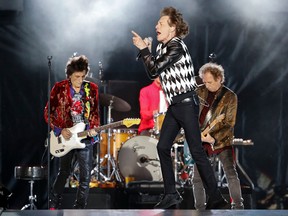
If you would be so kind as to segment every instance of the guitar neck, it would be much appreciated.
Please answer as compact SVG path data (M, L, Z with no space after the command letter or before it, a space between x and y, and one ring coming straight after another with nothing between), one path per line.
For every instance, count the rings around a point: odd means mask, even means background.
M115 122L105 125L101 126L100 126L96 128L93 129L98 132L99 132L103 130L105 130L111 128L117 127L123 125L123 120ZM84 137L88 136L88 131L90 130L85 130L85 131L77 133L78 137Z
M210 125L206 127L204 131L201 133L203 136L206 136L210 131L217 123L218 122L214 120Z
M206 136L215 125L223 120L225 116L225 114L221 114L221 115L217 117L217 118L213 120L211 124L207 126L201 134L204 136Z

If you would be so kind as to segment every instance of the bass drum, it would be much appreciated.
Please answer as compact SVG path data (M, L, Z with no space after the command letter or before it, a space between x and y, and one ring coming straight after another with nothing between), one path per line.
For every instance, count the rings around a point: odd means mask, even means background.
M142 180L155 181L163 181L162 176L159 157L158 158L157 150L156 145L157 147L158 140L149 136L137 136L130 139L123 144L119 152L118 157L118 165L121 173L123 177L132 177L136 181Z

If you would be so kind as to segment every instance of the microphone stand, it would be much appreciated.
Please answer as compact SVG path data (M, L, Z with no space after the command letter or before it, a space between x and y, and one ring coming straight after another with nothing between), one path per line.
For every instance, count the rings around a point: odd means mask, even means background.
M103 66L101 61L99 61L99 76L98 74L100 82L99 85L100 83L101 87L103 87L103 94L106 94L107 92L107 84L105 80L103 79L104 75L103 75L104 73ZM103 120L104 120L103 124L107 124L106 119L107 121L107 111L105 107L103 107Z
M99 89L102 89L101 87L103 87L103 92L105 95L107 92L107 86L105 80L103 78L103 72L104 74L103 66L101 61L100 60L98 64L99 68L99 72L98 76L100 81L99 85L100 85ZM97 178L99 182L101 181L100 177L101 173L100 154L101 148L101 134L99 134L100 138L99 145L98 143L97 150L97 158L98 170L98 174ZM104 126L107 122L106 119L107 121L106 115L107 117L107 111L105 107L103 107L103 122ZM100 106L100 101L99 103L99 108ZM104 178L105 180L106 182L106 178ZM110 141L109 139L108 141Z
M47 92L48 100L47 104L48 108L48 119L47 136L47 150L48 148L47 155L47 189L48 196L47 194L48 200L48 209L50 208L49 204L50 196L50 109L50 99L51 81L51 64L52 56L47 56L48 62L48 84L47 86L48 90Z

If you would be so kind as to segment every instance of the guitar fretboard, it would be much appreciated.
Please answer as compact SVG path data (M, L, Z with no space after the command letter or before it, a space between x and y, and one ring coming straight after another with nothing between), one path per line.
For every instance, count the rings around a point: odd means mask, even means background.
M104 125L93 129L96 130L97 132L111 128L117 127L123 125L123 120L115 122L105 125ZM88 130L81 132L77 133L77 136L80 137L86 137L88 135L88 131L90 130Z

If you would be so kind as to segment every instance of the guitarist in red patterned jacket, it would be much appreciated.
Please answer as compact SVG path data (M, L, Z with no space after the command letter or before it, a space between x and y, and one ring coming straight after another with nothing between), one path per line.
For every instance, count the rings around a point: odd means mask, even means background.
M90 136L82 140L81 142L86 144L84 148L74 149L70 151L60 159L59 171L55 181L51 190L49 204L50 209L56 209L60 208L63 191L68 177L70 173L72 159L75 153L79 164L80 174L79 184L74 205L73 208L85 208L87 202L92 164L92 157L93 151L92 146L94 142L93 137L97 135L97 132L92 128L99 126L100 122L98 106L98 86L95 84L84 80L89 71L88 60L86 56L80 55L69 59L66 66L66 75L67 79L56 83L51 90L50 101L50 126L56 136L62 136L65 140L69 140L72 136L72 132L68 129L79 123L85 123L85 130L89 130L88 135ZM44 116L47 123L48 121L48 102L44 111Z
M233 155L233 150L232 145L234 134L234 127L236 119L237 107L237 96L234 92L223 85L225 78L223 66L211 62L202 66L199 71L199 75L202 79L204 85L201 86L196 90L200 100L200 114L199 121L202 133L201 134L203 145L211 162L215 161L215 156L217 156L221 162L228 184L229 193L232 199L231 208L234 209L244 209L243 200L239 180ZM206 196L202 181L201 179L196 165L194 165L194 175L192 180L193 184L193 191L195 204L195 208L201 210L205 209ZM224 116L224 119L217 120L218 118ZM208 133L204 131L209 131Z

